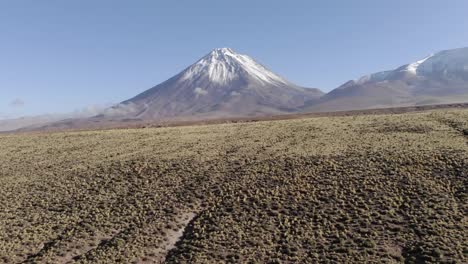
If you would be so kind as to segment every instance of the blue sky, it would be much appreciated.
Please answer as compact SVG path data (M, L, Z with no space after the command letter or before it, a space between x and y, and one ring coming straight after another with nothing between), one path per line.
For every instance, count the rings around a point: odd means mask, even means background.
M171 77L216 47L228 47L251 56L275 72L302 86L319 88L328 91L347 81L369 73L393 68L419 59L440 50L468 46L468 1L464 0L398 0L386 1L364 0L293 1L253 0L222 1L218 0L180 1L60 0L0 0L0 117L67 112L93 105L106 105L127 99Z

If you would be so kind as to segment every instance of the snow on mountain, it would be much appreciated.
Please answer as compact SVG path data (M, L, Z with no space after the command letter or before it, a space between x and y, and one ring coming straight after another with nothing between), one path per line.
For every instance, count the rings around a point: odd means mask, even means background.
M440 77L444 78L451 77L460 77L465 78L468 73L468 48L459 48L461 49L445 50L431 55L421 60L401 66L394 70L379 72L364 76L355 81L356 84L364 84L370 82L380 82L398 79L401 78L401 74L410 74L406 77Z
M288 82L279 76L271 72L248 56L235 53L231 48L220 48L214 50L183 72L182 76L182 80L193 79L197 79L205 77L209 78L210 81L221 84L225 84L230 81L237 79L243 74L245 73L263 83L272 83L287 84Z
M433 56L434 55L431 55L423 59L407 65L405 68L406 71L416 75L419 67L422 64L427 60Z
M356 81L352 81L353 83L362 84L369 82L378 82L383 81L393 72L391 71L382 71L384 72L379 72L372 74L363 76Z
M362 84L370 82L382 82L390 79L394 79L396 75L400 75L401 73L405 73L416 76L418 75L418 68L427 60L433 56L434 55L430 55L430 56L418 61L398 67L397 69L393 70L379 72L364 76L355 81L358 84Z
M302 88L288 81L276 74L246 55L239 54L229 48L219 48L212 51L178 74L164 82L110 109L108 116L115 118L134 118L150 120L186 117L216 117L282 114L295 111L301 107L307 102L315 100L323 94L320 90Z
M353 81L349 81L325 95L304 110L309 111L329 111L406 106L468 102L468 47L450 50L442 51L418 61L404 65L393 70L379 72L365 76Z
M421 75L426 76L434 74L443 75L447 75L468 74L468 47L464 48L449 50L442 51L429 58L422 63L418 68L418 74Z

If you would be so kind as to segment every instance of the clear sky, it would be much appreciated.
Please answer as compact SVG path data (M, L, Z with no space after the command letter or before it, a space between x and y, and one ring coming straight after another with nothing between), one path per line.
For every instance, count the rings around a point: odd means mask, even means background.
M249 55L275 72L297 84L308 87L315 87L328 91L351 79L373 72L390 69L422 58L439 50L468 46L468 0L396 0L388 1L366 0L289 1L279 0L240 0L232 1L210 0L186 1L126 0L0 0L0 117L67 112L93 105L116 103L133 96L173 76L214 48L228 46L241 53Z

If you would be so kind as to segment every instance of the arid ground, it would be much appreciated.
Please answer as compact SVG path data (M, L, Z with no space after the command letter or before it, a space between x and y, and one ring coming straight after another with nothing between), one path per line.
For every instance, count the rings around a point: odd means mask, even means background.
M0 135L0 263L117 263L361 263L365 262L384 263L468 263L468 207L467 194L468 172L468 109L436 109L410 113L303 118L227 124L70 132L10 134Z

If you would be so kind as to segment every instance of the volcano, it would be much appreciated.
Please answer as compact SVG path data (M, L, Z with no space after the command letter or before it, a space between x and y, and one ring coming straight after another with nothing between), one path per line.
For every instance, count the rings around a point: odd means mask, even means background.
M247 55L239 54L229 48L219 48L214 50L178 74L164 82L148 90L105 111L100 117L116 119L117 118L147 120L195 119L272 115L296 112L306 103L312 103L324 94L318 89L301 87L290 82L269 70Z

